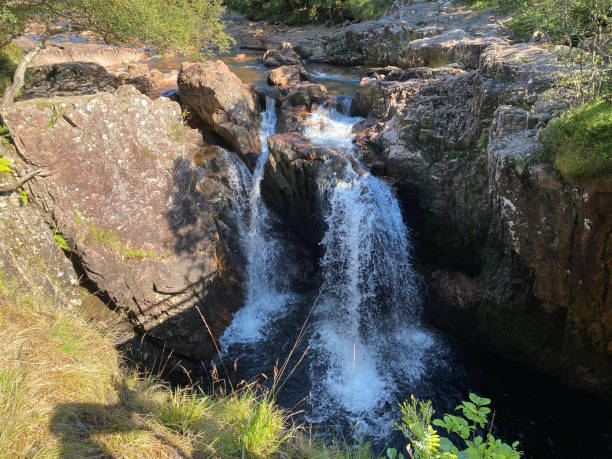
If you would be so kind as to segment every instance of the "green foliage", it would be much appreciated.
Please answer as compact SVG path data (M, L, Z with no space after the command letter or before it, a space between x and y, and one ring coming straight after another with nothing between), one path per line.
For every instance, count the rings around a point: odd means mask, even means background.
M28 205L29 203L29 198L27 192L21 187L17 188L17 190L19 194L19 197L21 201L24 205Z
M67 28L90 30L100 35L108 43L119 44L137 44L144 43L158 47L162 50L175 50L200 49L202 44L216 45L221 49L227 49L231 39L224 33L220 18L223 8L218 0L134 0L130 1L118 0L101 1L97 0L14 0L3 1L0 17L0 44L5 44L23 32L28 21L33 19L46 26L56 26L60 18L66 20Z
M10 144L11 140L10 132L9 131L8 126L7 126L3 124L1 125L0 126L0 144L2 145L6 145Z
M612 175L612 102L601 99L590 104L570 110L549 125L543 136L544 149L553 157L557 169L568 179L592 179Z
M229 7L237 10L246 15L249 19L256 20L278 21L289 24L319 23L329 21L337 23L349 20L364 20L371 19L381 16L394 0L224 0Z
M0 157L0 173L12 173L12 161L9 159L4 157Z
M54 228L53 231L54 238L58 247L64 250L69 251L69 247L67 243L58 229Z
M489 424L488 416L491 412L489 406L492 400L469 393L469 401L464 401L455 409L462 414L458 416L447 414L441 419L431 420L434 412L430 401L425 402L419 401L412 397L410 402L405 402L400 405L402 416L401 424L393 426L402 432L410 442L407 448L408 453L412 459L454 459L458 458L505 459L518 459L522 454L517 448L518 442L509 445L494 437L491 432L493 421ZM449 438L440 436L431 424L444 429L450 434L461 440L466 448L460 449L454 445ZM402 454L393 449L388 449L387 455L389 459L399 459L404 458ZM486 436L480 435L480 431L486 431Z
M68 106L64 104L57 105L55 104L51 104L51 115L49 121L42 128L46 130L52 128L60 118L62 118L68 109Z
M200 390L195 394L186 389L169 390L169 397L167 401L160 409L160 417L164 425L171 429L176 431L181 434L197 430L198 424L206 415L212 403L209 397Z

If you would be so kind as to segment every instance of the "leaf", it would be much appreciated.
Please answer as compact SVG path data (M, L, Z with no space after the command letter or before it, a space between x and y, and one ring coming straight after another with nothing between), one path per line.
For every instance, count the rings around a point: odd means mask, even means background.
M453 444L452 443L447 437L440 437L440 450L446 452L450 452L452 449Z
M10 167L12 163L9 159L2 157L0 157L0 172L7 172L11 173L12 172L12 168Z

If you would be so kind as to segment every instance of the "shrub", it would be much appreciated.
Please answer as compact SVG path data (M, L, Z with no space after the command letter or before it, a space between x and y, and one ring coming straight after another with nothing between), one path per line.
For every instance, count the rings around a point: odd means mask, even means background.
M570 110L563 115L557 120L553 121L543 135L544 147L554 159L555 164L560 173L569 180L584 179L594 179L612 174L612 102L601 99L590 104Z
M365 20L380 17L394 0L297 0L293 1L287 0L225 0L228 6L239 11L244 14L250 19L257 20L278 21L289 24L321 23L327 21L337 23L349 20Z
M457 459L458 457L474 459L518 459L522 454L517 448L518 442L509 445L496 438L492 435L493 420L490 424L487 417L491 411L489 406L492 400L469 393L469 401L464 401L455 409L462 414L458 416L445 414L443 418L431 421L434 412L430 401L423 402L411 397L410 402L406 401L400 405L402 416L401 424L396 424L395 428L401 431L410 442L407 448L410 457L416 459ZM443 428L463 444L464 448L460 449L446 437L441 437L431 424ZM393 449L388 449L387 456L392 459L403 458L402 454Z

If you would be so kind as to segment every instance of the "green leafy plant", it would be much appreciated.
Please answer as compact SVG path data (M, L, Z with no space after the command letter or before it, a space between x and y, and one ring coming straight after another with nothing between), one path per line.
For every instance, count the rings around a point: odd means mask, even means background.
M17 190L19 194L19 197L21 201L24 205L28 205L29 203L29 198L27 192L21 187L17 188Z
M7 173L11 173L13 172L11 167L12 163L9 159L4 157L0 157L0 173L6 172Z
M64 250L68 251L69 247L62 235L57 228L54 228L53 231L54 238L58 247L59 247Z
M402 432L411 443L407 446L408 455L414 459L455 459L459 458L478 459L519 459L523 453L517 450L519 441L509 445L494 437L492 433L494 418L489 423L488 416L491 412L489 399L470 393L468 401L463 401L456 409L461 415L444 414L443 419L432 420L434 412L430 401L423 402L415 399L412 395L410 402L406 401L400 405L402 416L402 422L393 426ZM449 438L441 436L431 425L446 429L448 434L454 436L463 443L464 449L459 449ZM389 449L386 456L390 459L402 459L403 455L394 449Z
M1 125L0 126L0 143L3 145L7 145L11 143L11 138L8 126L7 126L3 124Z

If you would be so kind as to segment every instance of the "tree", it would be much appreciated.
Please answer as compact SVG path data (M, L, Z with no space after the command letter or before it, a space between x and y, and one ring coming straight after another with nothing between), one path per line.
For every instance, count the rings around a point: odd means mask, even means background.
M99 35L107 44L138 45L144 43L158 48L161 52L173 50L196 50L207 54L214 47L220 50L226 50L232 39L224 33L220 18L223 8L219 0L0 0L0 46L6 45L14 38L24 33L27 25L33 23L40 27L41 32L35 47L23 56L18 65L13 78L13 84L6 89L0 109L4 110L11 107L16 96L23 86L25 73L27 66L41 50L45 48L47 38L52 35L69 31L88 30Z

